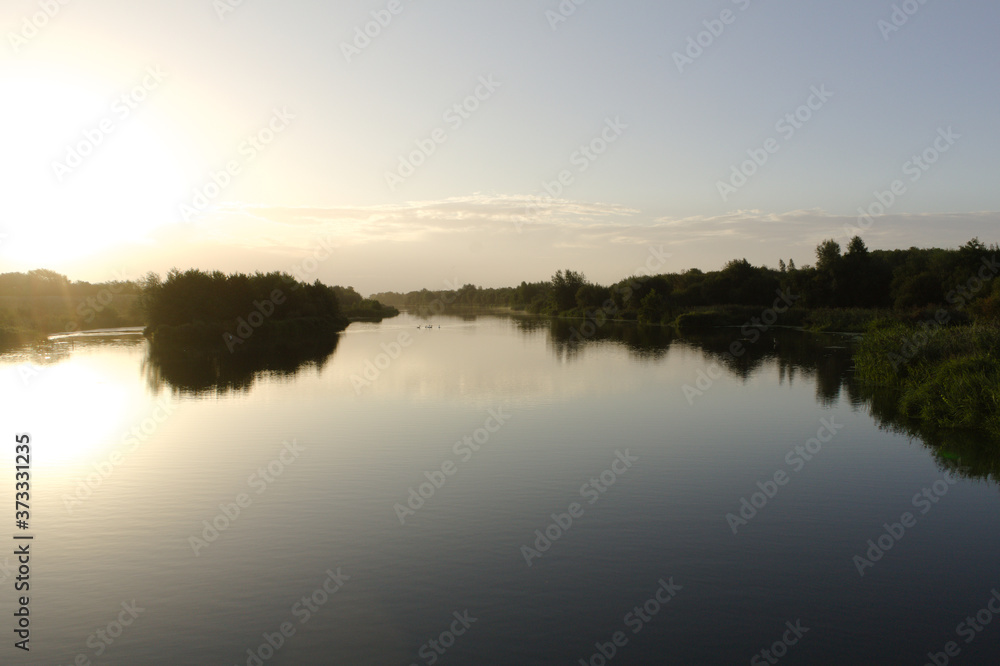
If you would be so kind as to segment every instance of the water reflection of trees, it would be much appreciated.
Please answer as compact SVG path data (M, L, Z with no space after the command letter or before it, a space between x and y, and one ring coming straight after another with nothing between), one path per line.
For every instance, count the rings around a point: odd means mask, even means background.
M635 355L656 359L664 357L671 345L682 345L700 352L706 357L706 366L715 363L733 376L746 381L755 373L773 364L782 383L805 379L814 382L816 402L831 407L843 398L855 408L869 413L880 429L917 440L930 449L939 466L967 478L988 480L1000 484L1000 442L980 433L932 428L899 412L896 397L892 392L863 385L854 378L853 357L854 337L809 333L797 330L773 329L754 343L745 339L737 328L718 328L680 334L671 329L610 322L600 328L591 336L583 337L573 332L580 330L580 321L533 318L515 319L515 326L524 333L548 330L553 353L562 359L574 359L590 344L612 341L625 346ZM744 351L739 357L731 354L731 345L740 340Z
M536 318L538 317L518 317L513 319L515 327L522 332L531 333L546 330L549 334L549 345L555 355L562 360L573 360L579 357L587 345L598 343L613 343L625 347L630 354L638 358L659 360L665 357L676 334L673 329L656 326L641 326L626 322L607 321L599 325L595 322L582 320Z
M334 353L340 336L330 338L312 341L294 347L232 354L206 354L195 351L164 350L148 348L142 364L142 370L147 383L155 392L165 388L181 393L195 395L216 395L234 392L247 393L256 382L266 378L272 380L287 379L309 368L323 369Z
M767 364L774 364L777 368L780 383L792 383L799 377L815 380L817 402L825 406L833 405L840 399L843 386L853 367L851 337L822 334L811 334L796 330L772 329L755 341L744 337L737 328L718 328L695 332L686 332L679 338L686 346L698 350L735 376L745 381ZM735 342L740 342L741 355L737 356L730 353Z
M853 404L867 410L878 425L879 429L919 441L930 449L940 468L967 478L987 480L1000 484L1000 442L986 434L961 430L937 428L915 419L910 418L899 411L897 397L894 390L867 386L850 378L846 385Z
M794 382L797 377L805 377L815 381L817 402L830 407L844 397L854 408L867 411L881 430L902 435L918 441L929 448L942 470L949 470L967 478L984 479L1000 482L1000 443L982 434L963 431L932 428L899 412L897 397L892 391L867 386L856 380L853 371L853 338L843 336L816 334L790 330L773 330L755 344L746 344L744 356L735 359L727 354L730 344L741 337L736 329L714 329L683 336L683 343L699 350L730 372L744 380L768 362L777 365L780 381Z

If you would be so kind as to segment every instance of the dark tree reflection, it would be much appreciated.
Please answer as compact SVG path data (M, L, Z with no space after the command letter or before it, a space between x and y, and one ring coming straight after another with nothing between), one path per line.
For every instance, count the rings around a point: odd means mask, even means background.
M338 335L289 347L252 353L244 352L233 354L206 354L195 351L165 350L148 348L142 364L142 370L148 385L155 391L165 388L189 395L217 395L232 392L248 392L258 380L266 377L272 379L289 378L307 369L322 370L332 357L339 341Z
M1000 443L986 434L961 430L936 428L916 419L909 418L898 409L897 398L893 390L866 386L852 378L845 384L853 404L867 411L882 430L905 436L930 448L940 468L967 478L986 480L1000 484Z
M773 329L755 340L743 336L738 328L714 328L680 334L669 328L641 326L619 322L597 327L590 336L583 336L582 321L552 319L526 318L514 320L514 325L526 334L548 329L552 352L563 361L580 357L588 345L613 343L625 346L636 356L658 360L663 358L671 345L682 345L700 352L708 365L713 363L745 383L757 372L775 368L780 382L792 383L803 378L814 381L817 403L829 407L844 399L855 409L867 412L882 430L905 436L930 449L940 468L968 478L1000 483L1000 442L980 433L930 427L899 412L896 397L891 391L862 385L854 376L853 351L857 337L852 336L820 334L788 329ZM741 353L733 355L733 345L738 342Z
M700 351L708 358L745 382L755 373L768 364L774 364L777 368L780 382L794 382L796 377L816 378L817 402L824 405L834 404L840 397L843 384L853 368L852 351L853 341L850 337L808 333L796 330L774 329L756 339L744 337L737 328L716 328L695 332L686 332L680 337L684 344Z
M542 319L542 328L548 327L550 347L558 358L568 361L577 358L589 344L615 344L625 347L631 355L637 358L659 360L665 358L672 342L677 337L673 329L656 326L644 326L626 322L605 321L601 323L589 320L557 319ZM526 331L538 329L526 320L519 325Z

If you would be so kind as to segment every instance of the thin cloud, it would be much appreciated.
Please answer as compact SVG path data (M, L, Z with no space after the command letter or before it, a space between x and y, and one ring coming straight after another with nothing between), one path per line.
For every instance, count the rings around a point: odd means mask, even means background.
M706 245L759 247L780 244L786 247L812 247L828 237L844 242L857 232L873 247L908 247L919 237L924 245L955 246L974 235L989 235L1000 221L1000 213L989 211L966 213L886 214L860 227L856 216L832 214L816 208L777 213L757 210L737 210L722 215L643 218L641 210L615 204L546 199L523 195L474 194L469 196L387 205L344 207L233 205L222 206L210 237L222 243L228 235L236 246L273 247L276 243L302 248L318 235L342 247L382 243L435 243L466 236L508 236L512 245L528 242L556 249L667 244L700 249Z

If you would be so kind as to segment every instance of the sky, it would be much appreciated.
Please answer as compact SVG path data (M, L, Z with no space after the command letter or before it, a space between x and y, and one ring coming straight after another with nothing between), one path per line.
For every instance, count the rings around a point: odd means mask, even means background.
M814 262L818 242L861 235L870 248L957 247L975 236L996 243L1000 226L997 150L999 142L1000 5L993 0L838 0L718 0L691 2L627 0L362 0L3 0L0 20L0 272L48 268L78 280L133 279L174 267L244 272L282 270L311 281L354 286L363 293L446 288L457 283L502 286L542 280L567 267L605 284L639 272L651 256L666 257L659 271L714 270L735 257L770 266L791 258L800 266Z

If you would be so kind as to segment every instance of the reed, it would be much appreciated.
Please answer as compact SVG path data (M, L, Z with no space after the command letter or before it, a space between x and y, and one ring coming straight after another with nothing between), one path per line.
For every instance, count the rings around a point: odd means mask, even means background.
M996 356L1000 348L1000 326L993 324L976 324L964 326L942 327L927 322L915 325L881 320L872 324L860 343L855 359L857 377L867 384L889 387L896 390L901 411L909 416L921 419L940 427L976 429L1000 435L1000 359Z

